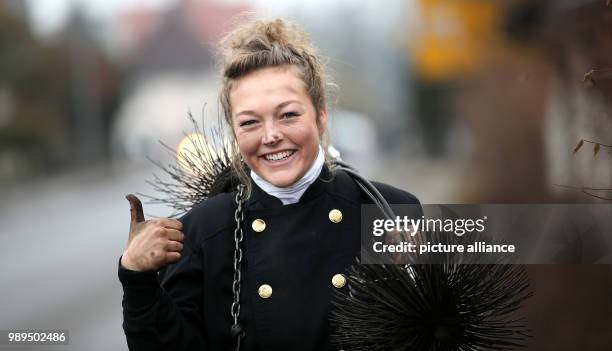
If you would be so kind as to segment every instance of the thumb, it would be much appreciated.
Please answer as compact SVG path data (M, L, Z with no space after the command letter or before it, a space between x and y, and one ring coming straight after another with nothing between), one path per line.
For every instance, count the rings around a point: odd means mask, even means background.
M133 226L135 224L145 221L144 217L142 204L139 198L132 194L127 194L126 197L130 204L131 225Z

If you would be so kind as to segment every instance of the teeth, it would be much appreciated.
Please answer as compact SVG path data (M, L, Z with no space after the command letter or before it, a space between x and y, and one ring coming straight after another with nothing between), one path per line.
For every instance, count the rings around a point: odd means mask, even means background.
M292 155L294 151L284 151L282 152L281 152L273 154L269 154L265 155L265 158L268 160L275 161L283 159Z

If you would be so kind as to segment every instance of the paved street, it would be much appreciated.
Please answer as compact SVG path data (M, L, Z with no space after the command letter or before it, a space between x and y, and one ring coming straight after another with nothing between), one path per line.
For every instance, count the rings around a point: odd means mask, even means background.
M124 198L125 194L137 191L151 193L150 187L142 181L150 176L152 168L131 166L115 168L96 168L69 174L11 189L0 207L0 222L2 226L0 253L0 280L2 284L2 298L0 302L0 329L69 329L71 346L36 346L36 350L52 349L75 350L127 350L121 327L121 289L116 276L117 260L126 241L129 223L128 203ZM163 208L144 205L146 213L163 214Z

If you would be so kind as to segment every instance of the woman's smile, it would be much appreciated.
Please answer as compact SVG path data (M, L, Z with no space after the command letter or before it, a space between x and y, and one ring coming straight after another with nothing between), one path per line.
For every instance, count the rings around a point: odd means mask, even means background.
M293 158L293 154L294 156L297 151L298 150L287 150L283 151L273 152L261 156L265 160L272 165L276 166L277 165L283 165L289 163Z

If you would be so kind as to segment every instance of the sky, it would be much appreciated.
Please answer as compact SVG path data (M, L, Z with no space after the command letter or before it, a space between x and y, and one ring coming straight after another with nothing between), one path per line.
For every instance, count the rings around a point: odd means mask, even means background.
M30 26L32 30L39 38L47 38L52 36L62 28L68 17L70 9L74 6L78 6L91 26L96 29L97 39L110 55L122 52L116 47L119 45L114 28L115 21L121 14L138 7L154 10L161 10L169 8L179 0L23 0L27 2ZM268 17L283 15L289 13L292 7L305 7L303 0L190 0L195 1L217 2L226 5L232 5L236 3L249 3L261 15ZM320 3L320 7L328 6L324 0L309 0L315 3ZM339 2L355 2L360 0L339 0Z
M106 22L123 10L139 6L155 9L158 8L164 8L176 2L178 0L25 0L28 4L32 21L34 31L38 34L44 36L54 32L59 29L68 15L68 11L72 4L76 4L80 6L84 9L86 15L95 22ZM236 3L251 3L261 12L268 14L280 14L297 5L301 7L311 7L320 10L332 5L327 0L311 0L307 2L299 0L207 0L205 1L216 1L227 4ZM358 0L337 0L335 5L351 3L355 4L361 2Z
M142 5L150 8L162 8L174 2L176 0L26 0L28 4L34 31L41 35L47 35L59 29L67 17L69 8L73 4L77 4L83 8L87 16L97 21L105 21L117 14L122 10L136 6Z

